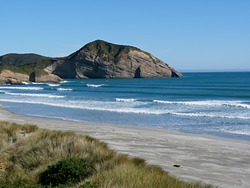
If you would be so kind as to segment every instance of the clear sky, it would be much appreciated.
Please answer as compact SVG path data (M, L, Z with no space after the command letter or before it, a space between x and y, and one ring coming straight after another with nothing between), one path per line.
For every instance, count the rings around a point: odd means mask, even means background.
M190 70L250 70L250 0L0 0L0 56L9 53L37 53L46 56L65 56L77 50L87 43L99 39L118 44L131 45L139 48L150 53L166 62L170 65L181 71Z

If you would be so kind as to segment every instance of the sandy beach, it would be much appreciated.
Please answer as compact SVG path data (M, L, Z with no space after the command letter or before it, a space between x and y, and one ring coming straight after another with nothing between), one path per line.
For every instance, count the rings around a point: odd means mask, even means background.
M217 186L226 188L235 187L246 188L250 186L250 142L237 140L233 140L203 135L196 135L186 134L159 128L139 127L125 126L103 125L91 123L77 122L26 116L14 114L5 110L0 106L0 120L5 121L14 122L22 124L28 123L37 125L42 128L58 130L69 130L74 131L80 134L87 134L107 143L113 149L121 153L144 158L148 163L160 166L160 167L179 178L190 181L201 181L205 183L209 183ZM180 165L180 167L174 167L174 165Z

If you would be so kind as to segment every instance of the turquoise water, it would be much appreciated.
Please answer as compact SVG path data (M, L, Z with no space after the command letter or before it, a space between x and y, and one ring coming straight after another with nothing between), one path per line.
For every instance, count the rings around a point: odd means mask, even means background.
M184 73L184 78L158 79L99 79L77 80L68 80L59 84L30 84L15 86L8 85L0 86L0 100L5 108L15 113L36 116L81 121L126 125L161 127L188 133L214 135L223 137L240 139L245 140L250 140L250 72L237 72L233 73Z

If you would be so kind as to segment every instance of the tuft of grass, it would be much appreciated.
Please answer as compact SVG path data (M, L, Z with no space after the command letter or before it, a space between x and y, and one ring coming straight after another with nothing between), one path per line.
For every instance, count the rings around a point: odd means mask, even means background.
M138 158L131 158L125 155L122 155L110 150L106 144L92 137L81 135L71 132L54 131L50 130L40 129L32 125L19 125L11 123L0 122L0 187L18 187L17 182L22 187L43 187L39 182L40 177L52 167L48 166L54 166L62 161L69 159L88 161L93 169L86 177L77 179L77 182L73 181L69 184L63 184L58 187L96 188L97 187L106 188L127 187L135 188L146 187L168 187L175 188L179 187L188 188L209 188L213 186L209 185L204 185L200 183L187 183L169 175L164 171L158 167L146 164L145 160ZM16 142L12 143L8 142L9 138L14 135L18 135L19 130L26 131L26 135L17 137ZM86 167L79 168L77 172L74 171L76 163L72 163L69 168L76 174ZM56 177L63 178L60 173ZM44 186L48 188L49 186Z
M155 166L147 165L142 165L138 166L137 164L132 163L129 161L116 166L113 169L97 175L90 178L89 181L93 183L97 184L97 187L108 188L129 188L127 187L136 188L155 188L153 187L162 188L198 188L196 187L210 188L213 186L209 185L204 185L200 183L189 183L181 181L171 176L166 174L166 172Z
M38 127L33 125L28 124L22 125L18 125L14 123L2 122L0 122L0 151L8 146L12 144L11 141L11 139L15 141L15 142L17 141L26 134L30 134L38 130Z
M24 133L32 133L37 131L38 129L38 127L34 125L30 124L24 124L23 126L22 124L21 130L24 131L26 132Z
M134 165L139 166L145 166L146 164L145 160L137 157L133 158L131 160Z

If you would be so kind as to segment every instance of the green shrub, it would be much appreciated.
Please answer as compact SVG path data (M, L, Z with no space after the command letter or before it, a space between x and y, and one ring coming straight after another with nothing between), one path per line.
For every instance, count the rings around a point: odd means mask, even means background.
M132 161L134 165L139 166L145 166L146 164L145 160L137 157L133 157L135 158L131 158L131 162Z
M78 182L83 180L92 175L94 171L94 167L92 163L90 161L80 158L69 158L60 161L56 164L48 167L48 168L45 172L41 174L40 178L40 182L42 185L46 185L57 186L63 184L69 184Z

